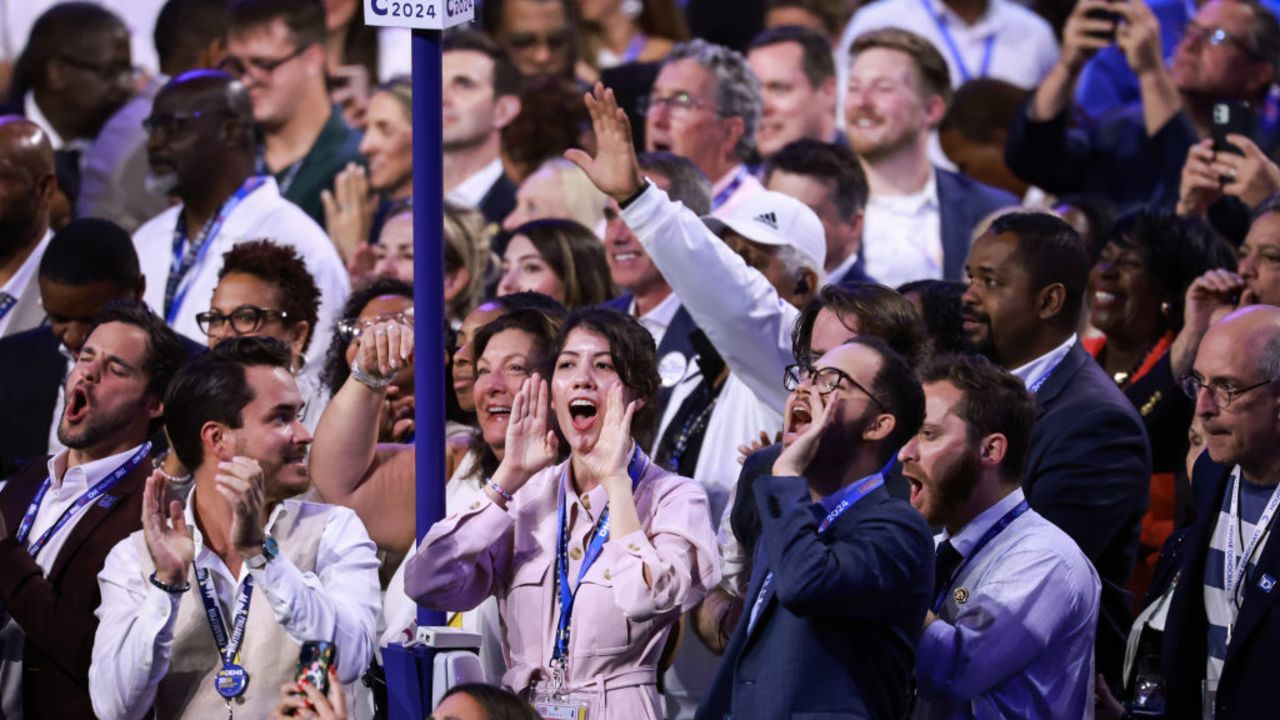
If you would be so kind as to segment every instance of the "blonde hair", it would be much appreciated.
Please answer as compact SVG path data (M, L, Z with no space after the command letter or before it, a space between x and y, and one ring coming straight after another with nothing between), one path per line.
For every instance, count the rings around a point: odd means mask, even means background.
M449 318L463 319L482 301L488 269L497 263L492 263L489 238L485 230L485 219L479 211L444 201L444 216L445 268L447 273L464 268L468 273L468 286L452 300L446 310Z
M591 230L598 236L602 236L607 198L590 180L582 169L575 164L563 158L556 157L544 161L536 172L547 171L555 174L562 189L562 195L567 211L566 219L570 219Z

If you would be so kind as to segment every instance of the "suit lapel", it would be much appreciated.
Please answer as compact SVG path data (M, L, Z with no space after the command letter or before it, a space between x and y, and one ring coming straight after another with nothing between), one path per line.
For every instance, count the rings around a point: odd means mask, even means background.
M944 278L948 280L960 280L963 276L963 269L969 249L968 233L972 223L966 221L964 214L969 211L965 203L952 196L958 194L956 184L950 173L935 167L936 186L939 206L939 232L944 254L943 263Z
M150 473L150 464L144 461L84 511L82 517L77 521L61 548L47 576L51 579L58 577L83 543L91 538L100 524L114 512L124 511L129 497L142 491L147 477Z
M1092 358L1086 353L1077 339L1057 367L1053 369L1036 394L1037 420L1041 418L1046 411L1048 406L1061 394L1067 385L1086 363L1093 362Z

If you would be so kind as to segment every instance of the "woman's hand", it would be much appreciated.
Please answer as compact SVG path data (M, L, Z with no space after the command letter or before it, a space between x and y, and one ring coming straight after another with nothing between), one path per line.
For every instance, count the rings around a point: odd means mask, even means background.
M536 371L523 382L513 401L507 427L503 459L493 480L508 493L514 493L534 474L554 463L558 452L558 441L554 432L549 429L549 390L546 382Z
M327 230L342 259L348 263L359 246L368 244L374 215L378 201L371 195L367 172L364 167L354 163L350 163L335 176L333 191L322 190L321 196Z
M836 410L842 401L841 397L832 395L830 400L824 400L823 396L813 393L810 402L816 402L818 406L815 419L806 430L781 452L773 467L773 475L780 477L802 477L815 457L823 433L832 423L836 415Z
M379 380L389 379L399 368L412 363L414 348L414 332L412 326L389 319L364 328L358 340L356 362L363 372Z
M737 449L739 454L737 459L739 464L744 464L746 459L752 454L761 449L782 441L782 431L777 431L774 439L770 438L768 433L762 430L759 434L758 438L754 439L748 444L739 445Z
M1203 217L1207 212L1209 207L1221 197L1222 191L1219 182L1219 173L1214 170L1214 154L1211 139L1206 139L1190 146L1182 171L1176 212L1180 215L1195 217Z
M288 683L280 687L282 700L271 716L272 720L281 720L291 718L314 718L318 720L347 720L345 693L337 676L336 667L330 666L329 671L329 689L327 695L323 695L308 682Z
M631 423L638 402L624 403L621 383L616 383L607 391L600 430L593 447L587 448L588 439L584 436L579 439L579 446L573 449L578 461L577 468L599 480L612 495L613 490L621 490L624 485L627 493L631 492L631 482L628 472L628 466L632 451Z

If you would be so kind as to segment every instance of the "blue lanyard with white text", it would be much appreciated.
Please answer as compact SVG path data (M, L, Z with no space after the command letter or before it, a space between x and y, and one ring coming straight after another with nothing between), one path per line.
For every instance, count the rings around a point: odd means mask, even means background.
M170 271L170 283L176 283L171 294L172 298L165 310L167 324L173 325L187 293L194 281L191 270L202 263L226 219L243 200L266 181L263 176L252 176L246 180L224 204L196 238L188 243L186 226L181 213L179 213L174 234L173 255Z
M14 296L7 293L0 292L0 322L10 313L17 303L17 298Z
M1242 601L1240 597L1240 588L1247 573L1249 562L1260 542L1267 533L1280 505L1280 484L1276 487L1258 520L1247 543L1241 538L1243 549L1237 549L1237 527L1243 536L1243 509L1241 501L1243 477L1240 467L1236 466L1232 474L1233 483L1229 518L1232 526L1227 533L1227 540L1224 552L1224 588L1238 609Z
M59 516L55 523L27 547L29 554L34 558L53 536L63 529L66 525L80 510L94 502L140 464L149 454L151 447L150 442L146 442L131 457L83 494ZM15 539L21 545L25 544L43 499L52 483L52 476L48 476L41 485L29 506L19 526Z
M562 473L558 516L559 538L556 560L557 581L560 609L552 660L560 660L568 656L570 620L577 589L590 568L601 553L609 535L609 509L607 505L602 512L590 540L579 571L577 582L572 589L568 585L568 554L569 534L566 518L568 463ZM647 455L637 445L633 451L628 470L634 491L647 470L650 461Z
M1044 373L1036 380L1027 386L1028 393L1034 396L1052 374L1065 359L1066 355L1064 354Z
M967 82L973 79L956 43L947 26L946 19L940 11L934 11L929 0L921 0L927 14L933 19L938 30L960 73L962 82ZM995 40L995 33L987 37L984 43L984 50L978 77L983 78L988 76L992 59Z
M205 615L210 626L224 666L238 664L239 650L243 640L253 588L253 575L247 575L237 595L230 637L215 593L211 586L208 570L196 567L195 572L200 596L205 609Z
M851 485L844 491L844 495L834 508L830 510L818 526L817 531L819 535L825 533L834 522L838 518L854 505L876 489L884 485L882 474L876 474ZM763 581L757 596L756 602L757 606L764 597L774 577L774 572L770 570ZM748 632L753 628L759 613L759 607L755 607L749 617Z
M1029 503L1025 498L1003 516L991 527L987 531L967 554L948 579L946 587L939 587L931 609L935 614L939 613L955 581L969 562L979 554L984 547L1029 509Z
M730 183L724 188L720 192L716 193L712 201L712 211L716 210L726 203L740 187L747 177L748 173L745 167L739 167Z

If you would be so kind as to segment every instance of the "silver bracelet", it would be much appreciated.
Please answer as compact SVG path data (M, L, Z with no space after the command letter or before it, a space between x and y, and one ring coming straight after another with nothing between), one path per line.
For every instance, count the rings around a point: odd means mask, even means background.
M508 505L514 501L513 495L505 490L499 485L491 479L487 481L487 486L502 498Z
M358 358L352 360L351 369L351 377L361 384L364 385L372 390L379 391L383 390L390 385L393 377L377 378L359 367Z

